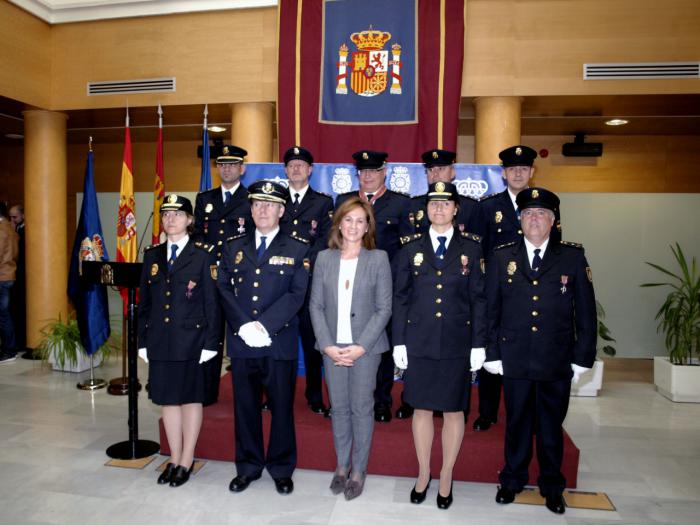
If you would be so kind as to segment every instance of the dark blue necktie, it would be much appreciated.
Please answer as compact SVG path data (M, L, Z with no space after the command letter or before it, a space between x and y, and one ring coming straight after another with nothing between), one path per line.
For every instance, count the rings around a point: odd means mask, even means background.
M230 191L226 191L224 195L225 195L224 202L225 206L226 204L227 206L230 201L232 196L232 194Z
M447 237L445 236L438 236L437 239L439 243L438 247L436 251L436 255L439 259L443 259L447 249L446 247L446 243Z
M263 256L266 249L266 236L261 236L260 239L260 244L257 250L257 259L260 260Z
M541 248L540 250L539 248L534 250L534 255L531 266L532 266L532 270L536 272L539 268L542 262L542 260L540 256Z
M168 266L169 270L171 270L174 264L177 257L178 246L176 244L172 244L174 245L171 245L171 255L168 261Z

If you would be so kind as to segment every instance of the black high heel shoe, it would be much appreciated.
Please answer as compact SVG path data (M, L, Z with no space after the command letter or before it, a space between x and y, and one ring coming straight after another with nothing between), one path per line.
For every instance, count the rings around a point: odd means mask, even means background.
M172 463L168 463L166 467L163 471L159 476L157 480L157 484L166 484L170 483L172 476L176 466Z
M411 503L417 504L421 504L425 500L428 490L430 486L431 478L429 478L428 482L425 488L422 492L418 492L415 485L410 494L410 499Z
M194 467L194 461L189 469L179 464L175 469L173 473L172 477L170 481L170 487L178 487L186 483L189 479Z
M451 484L449 496L445 497L441 496L438 489L437 500L437 507L444 510L448 509L451 505L453 501L452 490L452 482Z

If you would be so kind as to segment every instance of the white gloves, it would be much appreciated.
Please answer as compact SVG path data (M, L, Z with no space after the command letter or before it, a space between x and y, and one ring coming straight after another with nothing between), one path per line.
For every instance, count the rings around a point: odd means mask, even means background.
M199 364L201 364L213 358L217 355L217 352L209 350L203 349L200 355Z
M571 366L572 372L573 370L572 384L576 384L579 382L581 375L585 373L586 371L590 370L590 368L582 367L578 365L572 363Z
M263 347L270 346L272 342L267 331L263 325L257 321L252 321L242 325L239 329L238 334L249 347Z
M145 363L148 363L149 361L147 355L147 348L143 347L145 348L139 348L138 351L138 357L142 359Z
M497 360L495 361L487 361L483 363L483 368L488 372L495 375L503 375L503 366L501 360Z
M395 366L400 369L404 370L407 369L408 364L407 353L407 349L405 345L396 345L393 349L393 353L392 353Z
M478 348L472 348L470 355L470 371L474 372L482 368L486 358L485 348L482 347Z

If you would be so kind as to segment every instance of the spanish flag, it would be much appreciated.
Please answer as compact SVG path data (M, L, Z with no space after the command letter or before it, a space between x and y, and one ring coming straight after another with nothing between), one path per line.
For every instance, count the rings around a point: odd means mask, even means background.
M163 121L162 116L163 112L160 103L158 107L159 123L156 156L156 169L154 186L153 205L152 240L152 244L159 244L161 241L160 237L161 235L160 207L163 202L165 193L164 188L164 171L163 148Z
M137 262L137 240L135 206L133 186L133 175L132 152L130 134L128 110L127 109L125 132L125 139L122 169L117 227L117 262ZM120 290L126 312L128 303L128 291L125 287Z

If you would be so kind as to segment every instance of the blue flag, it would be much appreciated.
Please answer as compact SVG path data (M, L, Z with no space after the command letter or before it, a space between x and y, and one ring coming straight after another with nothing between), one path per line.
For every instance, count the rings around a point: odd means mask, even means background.
M208 135L208 131L205 123L203 130L202 141L202 151L201 172L199 188L199 192L209 190L212 186L210 159L210 152Z
M84 284L79 277L79 272L82 261L104 261L109 259L104 241L99 215L97 197L94 185L93 174L93 152L89 151L87 159L82 206L71 257L70 271L68 279L68 294L77 312L77 319L83 345L88 355L92 355L106 342L110 335L109 312L108 308L107 293L104 286L97 284Z

